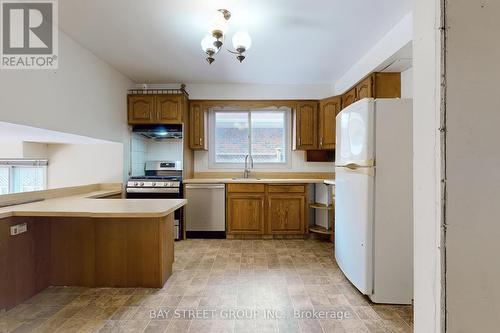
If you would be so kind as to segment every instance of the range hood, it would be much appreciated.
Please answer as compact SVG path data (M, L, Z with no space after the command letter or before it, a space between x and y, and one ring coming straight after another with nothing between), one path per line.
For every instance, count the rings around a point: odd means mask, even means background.
M133 126L132 131L146 138L151 139L157 140L172 139L183 139L183 134L182 125L139 125Z

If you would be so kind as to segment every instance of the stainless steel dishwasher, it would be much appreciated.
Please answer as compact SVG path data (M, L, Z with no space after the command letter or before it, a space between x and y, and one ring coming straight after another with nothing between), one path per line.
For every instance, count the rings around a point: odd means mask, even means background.
M185 189L185 197L188 201L186 208L186 238L226 238L225 227L225 184L186 184Z

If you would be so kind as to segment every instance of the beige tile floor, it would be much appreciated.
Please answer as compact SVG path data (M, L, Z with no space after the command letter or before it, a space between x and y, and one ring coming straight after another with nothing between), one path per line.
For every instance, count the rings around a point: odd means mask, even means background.
M332 244L317 240L189 240L176 243L174 273L163 289L94 289L70 287L51 287L11 310L0 315L0 332L229 332L412 332L413 322L411 306L376 305L371 303L351 286L339 269L332 254Z

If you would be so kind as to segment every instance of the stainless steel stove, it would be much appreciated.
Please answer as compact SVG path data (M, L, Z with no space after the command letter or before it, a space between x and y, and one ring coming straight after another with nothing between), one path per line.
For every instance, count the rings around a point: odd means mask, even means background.
M178 199L183 198L182 183L182 162L178 161L150 161L145 163L145 175L130 177L127 183L126 190L126 194L127 198L144 199ZM182 218L182 210L180 209L174 213L175 225L175 235L176 239L180 239L181 232L180 222Z

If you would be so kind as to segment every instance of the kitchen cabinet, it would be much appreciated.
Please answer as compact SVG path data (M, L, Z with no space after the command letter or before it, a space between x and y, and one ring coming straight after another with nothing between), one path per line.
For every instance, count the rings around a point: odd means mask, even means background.
M343 95L342 96L342 108L345 108L350 105L356 102L356 87L354 87Z
M319 114L319 149L324 150L331 150L335 149L336 145L336 115L340 112L341 108L341 97L337 96L326 99L320 101Z
M305 233L306 217L306 209L307 195L306 186L302 184L286 185L246 184L227 184L227 204L226 211L227 235L302 235Z
M154 122L155 117L155 113L154 96L148 95L133 95L128 97L128 116L129 124L149 124Z
M160 95L155 97L156 102L157 122L163 124L178 124L182 123L183 119L183 100L182 96L178 95Z
M190 102L189 119L189 145L191 149L196 150L208 150L208 137L207 139L208 132L207 128L208 124L208 111L204 109L203 103L195 102Z
M227 197L227 212L226 216L227 222L227 230L228 234L264 234L264 224L265 218L264 211L265 199L265 194L251 193L229 193Z
M368 76L356 86L356 100L360 100L364 98L369 98L374 96L373 93L373 76Z
M268 214L267 218L268 226L268 230L270 234L304 234L305 228L305 208L306 198L304 185L292 185L288 186L276 185L269 185L268 194Z
M345 108L355 102L365 98L401 98L401 77L400 73L380 72L382 73L373 73L363 79L342 96L342 108Z
M177 94L173 95L163 94L165 95L128 95L128 122L130 125L151 124L182 124L184 108L187 107L187 100L186 96Z
M318 101L301 101L298 102L294 111L294 150L313 150L318 148Z
M372 90L373 98L401 98L401 73L372 73L372 83L373 87Z

